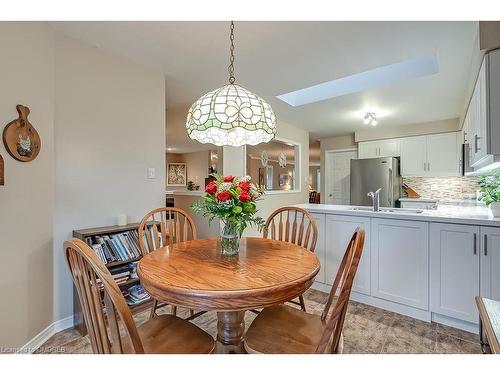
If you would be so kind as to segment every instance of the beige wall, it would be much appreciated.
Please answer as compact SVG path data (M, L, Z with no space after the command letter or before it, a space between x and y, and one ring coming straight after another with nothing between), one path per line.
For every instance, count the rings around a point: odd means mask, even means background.
M297 142L301 145L300 154L300 178L300 192L280 192L266 195L258 204L259 216L267 218L271 212L280 207L293 204L308 203L308 176L309 154L309 135L307 131L295 127L284 123L279 123L277 131L277 136L292 141ZM225 146L224 153L223 167L225 175L231 174L237 176L246 174L245 165L246 154L243 147L235 147ZM254 229L249 227L244 234L246 236L261 236L261 234Z
M354 137L356 142L393 138L423 135L441 133L451 132L460 130L460 123L458 118L452 118L454 119L449 119L424 123L410 124L401 126L387 127L377 127L356 131Z
M165 87L163 74L155 72L62 35L56 35L55 87L56 91L55 122L56 184L55 188L54 243L54 320L72 315L72 284L62 254L62 242L71 236L73 229L115 224L117 214L126 213L130 222L139 220L148 210L164 205L165 175ZM156 179L147 179L147 170L150 166L156 168Z
M23 345L45 328L52 322L52 219L54 172L54 146L53 142L54 122L53 114L54 100L54 36L52 30L44 23L13 23L1 22L0 27L0 50L4 52L0 61L0 123L2 128L9 122L17 118L16 104L24 104L32 110L29 119L41 137L41 151L34 161L24 163L15 160L6 152L2 142L0 142L0 152L5 162L5 186L0 186L0 248L2 256L2 268L0 274L0 288L2 292L0 314L0 347L18 347Z
M320 183L321 203L324 203L325 195L324 193L325 189L325 178L326 174L325 167L325 163L326 151L338 150L358 148L354 140L354 133L353 135L341 136L336 137L324 138L320 140L320 169L321 179Z

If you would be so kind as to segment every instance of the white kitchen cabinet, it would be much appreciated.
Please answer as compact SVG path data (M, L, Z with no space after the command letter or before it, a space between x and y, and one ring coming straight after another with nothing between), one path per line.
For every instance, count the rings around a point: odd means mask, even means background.
M365 229L365 243L361 259L358 267L353 286L353 291L369 295L370 293L370 218L353 216L333 215L326 215L325 232L325 244L326 261L325 274L325 283L331 285L336 275L347 246L353 234L357 227L361 227Z
M451 224L431 223L430 228L430 278L431 312L436 313L474 323L478 323L478 314L474 299L479 293L479 255L480 251L479 236L479 227L475 226Z
M427 136L427 173L436 176L460 176L460 161L459 154L460 144L458 142L457 133L444 133Z
M319 260L320 264L320 270L314 280L321 283L325 283L325 271L326 267L325 246L325 214L311 213L316 223L318 230L318 237L316 246L315 250L315 254Z
M471 144L472 167L487 155L487 142L488 138L487 129L487 88L485 59L483 60L471 99L467 113L471 115L469 116L471 135L470 146Z
M360 159L382 157L395 157L400 156L400 140L396 138L397 139L391 139L372 141L360 142L358 146L358 158Z
M419 136L415 137L402 138L401 142L401 161L400 165L401 171L401 176L405 177L418 176L422 176L426 175L427 166L426 165L427 161L426 148L426 136Z
M400 139L395 138L397 139L389 139L378 141L379 147L379 157L395 157L400 156Z
M367 141L365 142L359 142L358 147L358 158L361 159L374 158L378 157L378 145L377 141Z
M428 310L428 284L429 280L428 267L429 256L428 251L428 223L424 222L389 219L372 219L371 224L371 295L379 298L417 308L424 310Z
M418 176L428 176L432 177L451 176L460 176L460 150L461 144L459 144L456 131L450 133L446 133L404 138L401 141L401 174L403 177Z
M480 296L496 300L500 300L500 228L485 227L481 227L480 231L481 235L480 262Z

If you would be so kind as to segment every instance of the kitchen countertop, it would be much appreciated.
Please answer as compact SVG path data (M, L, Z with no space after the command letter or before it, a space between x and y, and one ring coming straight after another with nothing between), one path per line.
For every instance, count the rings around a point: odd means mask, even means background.
M311 212L352 216L369 217L406 220L424 221L433 222L461 224L491 226L496 227L500 227L500 217L494 218L489 208L483 205L477 206L439 205L437 210L422 210L422 213L406 212L379 212L355 210L352 209L358 206L340 205L312 204L300 204L294 206L299 207Z
M187 190L183 191L173 191L172 193L175 197L175 195L192 196L203 196L206 194L205 191L201 190L194 190L190 191Z

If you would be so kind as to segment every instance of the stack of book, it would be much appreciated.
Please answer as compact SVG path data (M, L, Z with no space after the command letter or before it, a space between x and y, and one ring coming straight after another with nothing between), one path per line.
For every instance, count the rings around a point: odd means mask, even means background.
M131 267L128 263L124 265L115 267L109 270L115 282L119 285L124 283L128 281L129 279L138 277L135 273L135 277L132 277L131 271L132 273ZM97 284L99 288L102 288L102 283L100 279L97 279Z
M118 285L119 285L129 280L131 274L130 270L130 266L127 264L125 265L116 267L112 269L110 269L110 272L113 278Z
M140 284L131 287L126 290L123 294L126 299L129 306L133 306L149 300L150 296L148 294Z
M137 258L141 256L141 252L138 243L138 234L137 230L130 230L132 231L123 232L118 234L97 236L93 236L86 238L87 242L94 250L99 258L106 264L118 261L125 261Z

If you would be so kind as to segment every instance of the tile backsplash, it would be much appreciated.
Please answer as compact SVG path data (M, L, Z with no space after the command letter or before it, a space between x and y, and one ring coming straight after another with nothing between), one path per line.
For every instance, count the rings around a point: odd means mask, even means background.
M408 177L403 178L403 182L416 191L422 198L439 199L463 199L463 194L474 194L478 188L476 177Z

